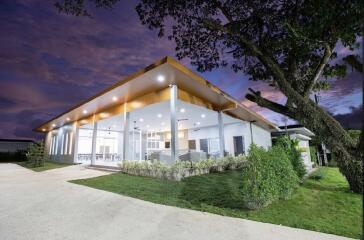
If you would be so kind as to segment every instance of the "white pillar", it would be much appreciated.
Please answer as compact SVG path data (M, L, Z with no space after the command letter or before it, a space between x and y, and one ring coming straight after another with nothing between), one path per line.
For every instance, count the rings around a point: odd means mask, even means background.
M78 162L78 149L79 133L79 128L75 122L73 127L75 134L73 134L73 147L71 144L71 149L73 148L72 152L73 156L73 161L74 163Z
M175 85L171 85L170 88L170 110L171 130L171 159L177 161L178 159L178 132L177 115L176 117L177 109L177 86Z
M218 118L219 134L219 141L220 153L220 157L224 157L225 148L224 135L224 125L222 116L222 112L220 111L218 111Z
M97 132L97 121L94 121L93 127L92 142L92 152L91 161L91 165L95 165L96 157L96 148Z
M128 112L126 112L126 105L123 106L125 106L124 109L125 109L124 114L124 118L123 141L123 160L129 160L131 159L128 159L129 155L129 131L130 113Z
M256 122L255 121L251 121L249 122L250 124L250 130L251 140L251 144L254 144L253 134L252 123L252 122Z

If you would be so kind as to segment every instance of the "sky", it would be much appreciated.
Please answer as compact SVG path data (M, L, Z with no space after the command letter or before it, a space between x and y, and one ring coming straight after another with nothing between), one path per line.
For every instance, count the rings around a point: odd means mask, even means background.
M110 85L165 56L175 57L174 43L164 38L158 38L156 33L141 24L135 10L136 1L120 1L113 10L98 9L92 12L93 18L69 16L58 13L52 1L36 0L1 0L0 6L0 138L39 139L44 135L32 131L33 128L59 114L87 98L94 95ZM344 126L360 127L362 112L362 84L361 75L356 72L349 72L345 78L331 80L333 87L328 91L320 93L320 105L333 114L339 116ZM264 97L283 103L285 99L280 92L261 82L248 81L248 77L240 73L236 73L226 67L199 74L247 106L278 125L284 124L285 117L259 107L244 98L249 87L261 91ZM338 53L345 55L349 51L338 45ZM182 59L182 63L194 70L187 59Z

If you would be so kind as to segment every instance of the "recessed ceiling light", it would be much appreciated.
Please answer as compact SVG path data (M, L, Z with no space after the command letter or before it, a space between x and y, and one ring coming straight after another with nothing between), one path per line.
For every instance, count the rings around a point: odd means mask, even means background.
M201 118L205 118L207 116L205 114L201 114Z
M43 128L42 131L45 132L47 130Z
M142 118L139 119L140 122L144 122L144 119Z
M196 122L197 125L200 125L200 122Z
M89 112L87 110L83 110L83 114L87 114Z
M118 100L119 99L115 96L113 96L112 99L114 102Z
M151 125L146 125L147 128L151 127L149 126Z
M183 109L182 107L180 110L181 113L184 113L185 111L184 107Z
M164 82L165 81L165 77L162 75L158 75L157 77L157 81L160 82Z
M70 121L70 118L66 118L66 121Z
M52 127L55 127L56 125L57 124L52 124Z
M162 114L158 113L160 114L157 114L158 119L159 118L162 118Z

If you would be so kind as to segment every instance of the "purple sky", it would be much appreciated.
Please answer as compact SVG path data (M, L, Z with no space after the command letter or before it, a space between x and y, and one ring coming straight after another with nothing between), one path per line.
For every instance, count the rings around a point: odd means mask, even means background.
M39 138L43 135L32 132L34 127L66 110L80 101L95 94L109 85L114 83L137 70L167 55L174 57L174 43L165 39L158 38L156 32L151 31L141 24L134 9L136 1L122 1L112 10L98 10L93 12L93 19L82 17L67 16L58 14L51 1L37 0L5 0L0 3L0 106L0 138ZM361 108L362 100L362 84L360 74L351 71L344 79L332 79L333 87L330 91L321 93L321 105L334 114L339 114L344 121L350 122L358 118L356 114L362 114ZM248 81L246 76L235 73L229 69L218 69L211 72L201 73L204 77L234 97L261 114L276 124L282 124L283 117L266 109L262 109L243 99L248 87L263 91L263 96L267 96L273 100L283 102L284 98L275 90L260 82ZM348 50L338 46L339 54L346 55ZM191 68L188 59L184 59L182 63Z

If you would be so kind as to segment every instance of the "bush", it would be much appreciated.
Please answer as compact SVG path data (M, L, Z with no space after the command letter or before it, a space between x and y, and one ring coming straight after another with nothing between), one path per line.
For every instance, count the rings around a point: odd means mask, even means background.
M309 178L315 180L320 180L324 178L325 176L323 171L317 170L319 171L314 172L316 173L311 174Z
M266 150L253 144L250 148L245 167L243 169L243 179L242 192L244 199L244 204L247 209L257 209L266 206L279 199L288 199L292 194L298 183L298 178L284 149L278 145Z
M40 167L44 166L44 162L46 161L46 156L44 143L41 141L42 142L35 143L31 143L29 147L27 154L26 152L27 163L26 163L28 167Z
M317 163L317 151L316 146L310 146L309 148L310 150L311 162L316 163Z
M287 137L279 137L276 141L276 146L278 146L284 149L284 150L287 154L296 173L300 180L302 181L307 172L306 168L302 159L300 150L298 148L298 141L296 140L291 139Z

